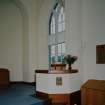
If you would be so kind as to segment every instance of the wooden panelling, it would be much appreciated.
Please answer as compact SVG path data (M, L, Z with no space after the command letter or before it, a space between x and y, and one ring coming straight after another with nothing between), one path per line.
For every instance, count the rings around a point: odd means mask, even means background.
M0 68L0 87L8 86L9 84L9 70L8 69Z
M96 48L96 63L99 64L105 64L105 45L97 45Z
M102 80L90 80L88 81L82 86L81 90L82 104L83 105L105 105L105 80L100 81Z
M50 96L46 93L44 93L42 92L36 91L36 96L39 97L48 98Z
M68 94L48 94L41 92L36 91L36 96L38 97L42 97L40 98L46 99L47 98L52 100L52 105L76 105L74 104L78 105L81 105L81 93L82 92L78 91Z
M49 94L49 97L52 99L52 103L62 103L66 105L70 105L70 94Z

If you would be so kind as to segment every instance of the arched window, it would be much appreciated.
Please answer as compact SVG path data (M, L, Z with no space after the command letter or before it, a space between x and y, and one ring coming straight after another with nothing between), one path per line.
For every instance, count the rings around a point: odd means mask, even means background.
M64 0L58 0L55 5L51 13L49 23L49 60L50 64L56 63L60 62L58 63L63 63L63 59L65 52L65 36L64 38L65 30L65 14L64 7L65 9L64 4Z

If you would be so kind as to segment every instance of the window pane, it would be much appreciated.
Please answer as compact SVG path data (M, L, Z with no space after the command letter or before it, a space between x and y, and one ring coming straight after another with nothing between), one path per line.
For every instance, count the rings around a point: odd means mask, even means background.
M65 21L62 25L62 29L64 32L65 28Z
M55 25L51 25L51 34L55 34Z
M65 63L64 59L65 51L65 43L62 43L62 63Z
M53 26L53 34L55 34L55 23Z
M65 23L63 15L59 15L58 26L58 32L61 32L65 30Z
M65 62L64 58L64 54L62 54L62 61L63 65Z
M55 45L52 45L51 48L51 63L55 63Z
M63 20L64 22L65 20L65 13L62 14Z
M55 63L55 56L51 56L51 63Z
M53 34L54 33L53 29L53 25L52 24L51 30L51 34Z
M52 16L52 23L54 26L55 22L55 18L56 17Z
M58 58L58 62L61 63L62 59L61 55L59 55Z
M51 48L51 55L55 55L55 45L52 45Z
M65 19L64 8L62 7L60 12L61 18L62 23Z
M65 54L65 43L62 43L62 54Z
M50 57L50 62L53 63L61 62L62 64L65 52L65 43L60 42L60 44L58 43L59 39L57 38L60 38L56 36L60 34L59 32L61 32L65 30L65 16L63 4L62 5L63 0L58 0L58 3L55 5L51 15L50 28L49 27L50 31L49 30L50 34L55 34L51 36L50 35L50 40L52 38L53 45L50 45L50 50L49 54L50 52L49 56L50 55L49 59ZM53 38L54 40L56 37L56 41L55 39L54 42L53 43ZM51 44L50 42L49 44Z
M60 6L58 3L55 9L55 10L57 13Z
M58 55L61 55L62 51L61 52L62 46L61 45L63 44L58 44Z
M58 32L62 32L62 24L60 22L58 25Z
M58 18L58 22L59 24L62 20L60 12Z
M50 25L50 34L52 34L52 22Z
M51 19L50 30L50 34L55 34L55 19L54 14Z
M64 63L64 60L63 60L65 52L65 43L59 43L61 44L53 45L51 47L51 63L54 63L59 62ZM57 52L56 49L56 45L57 47ZM57 60L56 58L57 56ZM57 53L57 54L56 55L56 53Z
M61 45L63 44L58 44L58 62L61 62L62 60L61 53L62 55L62 46Z
M61 9L60 13L63 14L64 12L64 8L62 6Z

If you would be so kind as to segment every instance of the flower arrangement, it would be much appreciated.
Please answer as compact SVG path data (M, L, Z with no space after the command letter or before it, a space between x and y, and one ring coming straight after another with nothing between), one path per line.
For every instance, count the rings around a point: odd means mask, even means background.
M77 56L73 56L69 54L65 56L64 59L64 60L68 65L69 66L68 69L71 69L71 65L77 60Z

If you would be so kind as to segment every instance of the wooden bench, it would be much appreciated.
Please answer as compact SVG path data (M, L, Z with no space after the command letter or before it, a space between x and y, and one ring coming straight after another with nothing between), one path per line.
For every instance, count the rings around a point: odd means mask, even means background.
M4 68L0 68L0 87L5 87L9 86L9 70Z

